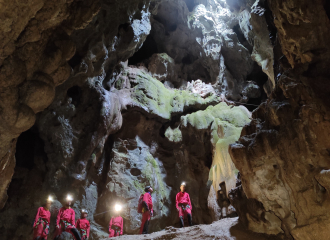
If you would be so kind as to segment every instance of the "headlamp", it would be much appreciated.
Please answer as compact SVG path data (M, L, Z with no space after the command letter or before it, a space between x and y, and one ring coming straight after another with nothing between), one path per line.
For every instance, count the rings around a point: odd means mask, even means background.
M119 204L115 204L115 208L114 206L116 212L118 212L122 210L122 206Z
M67 195L66 200L69 201L73 201L73 197L71 195Z

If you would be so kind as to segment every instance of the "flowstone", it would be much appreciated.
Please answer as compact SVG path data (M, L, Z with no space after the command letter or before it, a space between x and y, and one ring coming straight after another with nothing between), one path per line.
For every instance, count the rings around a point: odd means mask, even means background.
M220 184L224 184L225 194L228 199L228 194L229 190L235 187L236 182L236 178L238 171L232 161L228 151L228 146L238 140L240 136L242 128L251 121L249 112L245 109L241 107L235 107L229 106L225 103L221 103L215 106L209 106L206 110L193 113L181 117L181 131L210 131L210 139L213 149L212 163L209 174L209 181L212 185L212 189L209 191L220 191L221 189ZM219 197L212 193L209 197L215 197L218 199ZM227 212L219 215L223 216L228 216ZM227 205L225 211L231 211ZM209 199L210 202L215 200ZM219 214L215 213L216 217Z

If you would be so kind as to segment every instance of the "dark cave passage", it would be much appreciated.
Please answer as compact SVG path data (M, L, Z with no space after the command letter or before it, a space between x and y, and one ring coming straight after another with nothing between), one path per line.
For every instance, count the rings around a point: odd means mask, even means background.
M252 72L247 76L247 80L251 80L255 82L259 87L261 93L259 98L250 98L245 106L249 111L252 111L256 109L262 102L266 101L268 97L264 89L264 85L268 80L268 75L263 72L261 67L255 62L254 63L254 68Z
M67 94L72 100L72 104L76 107L80 104L82 95L82 89L78 86L74 86L72 87L67 90Z
M328 0L324 0L324 8L329 19L330 21L330 2Z
M22 133L19 137L17 141L15 159L16 157L16 167L22 168L26 168L30 170L34 168L36 162L35 160L36 156L41 157L42 160L46 161L47 157L44 151L44 145L43 141L39 136L39 135L38 131L36 127L32 127L32 128Z
M235 32L240 43L249 50L250 54L252 53L253 48L245 37L241 29L240 28L239 24L237 24L233 27L233 31Z
M132 57L128 59L128 65L136 65L139 63L141 63L148 59L155 53L159 53L158 51L157 44L153 38L152 35L148 35L148 36L142 46Z

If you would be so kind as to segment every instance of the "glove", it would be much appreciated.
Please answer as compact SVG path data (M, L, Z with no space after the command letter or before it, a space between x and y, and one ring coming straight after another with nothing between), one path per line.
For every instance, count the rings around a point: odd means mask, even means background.
M186 207L190 209L190 205L186 205Z
M153 217L153 211L150 211L150 216Z
M177 212L179 212L179 208L176 208Z

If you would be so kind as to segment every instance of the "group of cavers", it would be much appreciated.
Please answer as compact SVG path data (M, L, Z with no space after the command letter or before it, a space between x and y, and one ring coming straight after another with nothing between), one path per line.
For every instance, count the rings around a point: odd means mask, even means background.
M54 240L58 240L62 232L68 232L73 236L75 240L86 240L89 238L90 228L90 224L87 219L88 215L88 211L84 209L81 210L81 218L75 222L75 211L70 207L73 199L69 194L66 199L66 204L59 211L56 220L56 228L54 238ZM46 240L49 233L49 227L51 214L49 210L53 201L50 196L47 200L45 205L39 208L33 226L33 240ZM145 188L145 193L140 196L138 204L138 212L142 214L142 221L140 229L140 234L147 234L150 220L153 215L153 205L151 193L154 191L150 185ZM187 184L182 183L180 187L180 191L176 196L176 208L178 212L180 223L180 227L184 227L184 218L187 217L189 225L192 226L192 207L189 195L185 190ZM120 215L121 207L117 208L115 206L116 214L111 219L109 225L109 238L123 235L123 219Z

